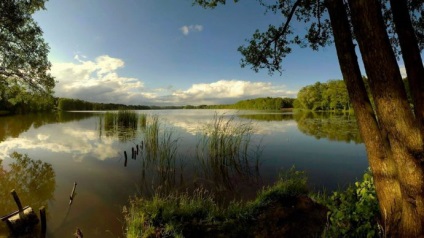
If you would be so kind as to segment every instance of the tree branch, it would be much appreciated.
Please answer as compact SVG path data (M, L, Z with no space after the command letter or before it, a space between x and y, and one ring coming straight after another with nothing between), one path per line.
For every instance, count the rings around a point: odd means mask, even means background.
M278 43L278 39L286 34L290 23L297 8L300 4L302 0L297 0L294 4L281 31L280 31L271 39L267 41L262 42L262 44L266 46L260 51L260 55L261 57L257 59L258 60L254 62L254 65L256 65L260 63L260 60L264 54L267 49L270 48L271 45L274 41L275 43L274 51L276 51Z

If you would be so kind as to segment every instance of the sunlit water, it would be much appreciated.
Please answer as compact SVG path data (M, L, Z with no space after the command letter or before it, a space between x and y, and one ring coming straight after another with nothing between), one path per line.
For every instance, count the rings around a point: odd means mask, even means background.
M356 127L355 119L350 115L299 113L294 115L277 112L223 110L160 110L138 112L159 116L162 128L169 128L178 144L177 159L169 163L154 163L143 158L141 148L143 133L140 127L135 133L126 134L105 129L103 112L87 112L0 117L0 217L17 209L9 190L15 189L20 197L23 204L32 206L38 214L38 207L47 206L47 237L71 237L77 227L81 228L86 237L123 237L124 222L122 211L131 196L151 196L154 192L185 191L201 186L228 200L236 198L247 199L252 198L258 189L265 185L272 184L282 170L295 166L297 170L304 170L308 175L311 188L332 190L352 182L361 177L367 166L366 153ZM216 113L229 119L235 114L235 120L252 123L254 130L251 141L253 157L248 161L248 169L240 169L228 168L224 171L210 168L196 159L196 146L206 125L211 122ZM73 203L69 207L69 198L74 182L77 182L76 193ZM131 148L139 145L140 153L135 160L131 158ZM6 226L2 223L0 227L0 237L7 234ZM124 150L128 155L127 167L125 167ZM12 156L13 151L22 154Z

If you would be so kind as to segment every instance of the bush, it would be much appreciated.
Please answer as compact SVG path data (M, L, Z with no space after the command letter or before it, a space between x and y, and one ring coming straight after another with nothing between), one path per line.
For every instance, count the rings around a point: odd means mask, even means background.
M329 197L323 197L319 198L323 204L329 208L328 217L328 223L325 232L324 237L379 237L379 227L378 223L379 217L379 207L372 175L370 171L367 171L364 175L362 181L355 182L355 184L350 186L344 191L339 191L335 192Z

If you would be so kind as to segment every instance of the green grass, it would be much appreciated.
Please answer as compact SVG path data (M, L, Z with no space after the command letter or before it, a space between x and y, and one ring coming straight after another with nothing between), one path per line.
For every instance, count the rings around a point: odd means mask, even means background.
M254 143L251 138L254 131L252 121L244 122L236 121L233 116L229 117L216 114L211 122L204 126L196 147L196 158L200 163L202 172L207 179L213 181L216 186L222 186L228 189L232 189L235 186L233 177L251 178L258 175L259 160L262 150L260 143Z
M145 129L147 124L147 115L143 113L144 114L140 114L139 117L139 119L140 125L142 129Z
M118 126L126 128L130 128L137 129L138 115L135 111L131 110L119 110L118 113L117 118L117 122Z
M157 158L158 153L159 149L159 140L160 124L158 115L154 115L146 122L146 126L144 130L143 129L144 134L144 138L146 157L149 159L153 159Z
M128 210L124 208L125 219L127 228L126 235L129 238L148 237L155 237L158 233L164 237L202 237L207 236L212 237L221 235L232 236L248 235L249 229L254 226L255 219L264 208L274 201L285 199L290 196L306 195L308 192L304 173L292 169L283 174L277 182L272 186L266 187L259 192L255 200L245 203L232 201L228 206L219 206L213 195L206 190L201 188L196 190L190 194L188 192L165 195L157 193L151 199L139 198L135 198L131 200Z
M106 133L106 136L117 136L122 141L126 141L131 140L135 138L138 124L138 115L135 111L129 110L120 110L117 112L106 112L104 116L104 129Z

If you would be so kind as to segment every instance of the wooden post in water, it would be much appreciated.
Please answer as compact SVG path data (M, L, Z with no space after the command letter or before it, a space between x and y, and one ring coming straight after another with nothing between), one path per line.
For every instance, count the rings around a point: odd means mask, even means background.
M41 226L41 238L45 238L46 236L46 213L45 208L46 207L42 206L39 211L40 212Z
M139 145L137 143L136 148L136 155L140 154L139 153Z
M70 197L69 205L71 205L73 201L75 193L75 191L77 184L75 181L73 187Z
M141 150L145 149L144 148L144 141L141 141Z
M133 146L132 149L132 159L135 159L135 151Z
M125 168L127 165L127 153L128 152L124 151L125 160L124 165Z
M12 188L11 193L12 195L15 201L15 202L18 207L19 213L19 215L22 219L23 213L23 208L20 200L14 188L13 190Z

